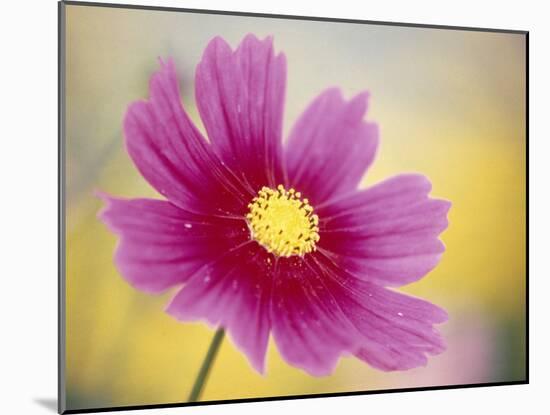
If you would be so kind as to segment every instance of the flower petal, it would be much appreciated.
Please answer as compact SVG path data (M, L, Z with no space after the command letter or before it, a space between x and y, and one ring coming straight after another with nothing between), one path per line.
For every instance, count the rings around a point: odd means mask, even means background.
M185 282L197 269L219 256L233 245L249 237L244 221L227 220L208 218L186 212L169 202L150 199L118 199L102 193L98 195L105 201L106 206L99 214L100 219L116 234L121 237L115 255L115 263L122 276L136 289L150 293L159 293L175 285Z
M281 155L282 151L282 124L284 97L286 81L286 60L283 54L275 56L271 37L261 41L249 33L243 40L234 53L222 38L216 37L208 45L196 70L196 100L201 117L213 146L225 163L256 191L265 185L272 187L282 183Z
M175 204L184 209L201 213L210 212L241 212L243 203L238 200L248 200L254 193L248 193L230 171L222 163L188 117L182 107L177 77L172 59L161 63L161 68L150 79L150 96L148 101L136 101L128 107L124 122L125 143L128 153L143 176L156 190Z
M439 333L433 328L433 324L442 323L448 319L445 310L423 300L401 294L368 282L357 279L347 273L321 254L316 253L315 258L320 268L325 270L325 280L343 312L356 328L364 337L363 343L355 352L356 356L377 368L385 371L396 370L406 370L427 364L427 354L435 355L445 350L445 345Z
M272 280L271 269L271 255L252 241L247 241L230 249L218 260L208 265L193 277L173 299L167 308L167 312L179 320L190 321L203 319L214 325L224 327L236 345L247 357L252 365L258 372L263 373L265 366L265 355L267 347L270 327L269 310Z
M411 174L394 177L371 188L340 198L320 207L317 212L320 219L320 234L319 249L336 262L359 278L384 285L395 286L403 285L420 279L436 266L445 248L442 242L438 239L439 235L448 225L447 214L451 204L447 201L429 198L428 194L431 189L431 184L425 176Z
M361 93L347 102L343 99L339 89L333 88L323 92L313 101L293 127L285 151L285 160L290 185L300 191L315 205L323 202L332 196L354 190L374 158L378 143L378 130L376 125L363 120L367 107L367 93Z
M311 260L311 255L302 258L297 256L286 259L279 259L275 275L271 313L273 337L283 358L289 363L304 370L314 376L328 375L332 372L342 354L354 352L361 343L362 337L342 312L323 280L322 275Z

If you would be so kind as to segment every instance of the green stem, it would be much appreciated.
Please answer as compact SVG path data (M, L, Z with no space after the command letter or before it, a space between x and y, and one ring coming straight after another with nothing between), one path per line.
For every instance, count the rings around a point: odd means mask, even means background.
M223 328L219 328L215 333L206 355L204 359L194 384L191 392L188 399L188 402L197 402L199 399L209 374L210 370L225 334Z

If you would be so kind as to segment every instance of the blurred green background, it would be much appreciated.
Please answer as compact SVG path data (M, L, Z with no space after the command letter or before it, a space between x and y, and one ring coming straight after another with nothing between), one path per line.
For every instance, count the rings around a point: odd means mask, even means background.
M363 184L368 185L402 172L424 172L433 182L433 195L451 200L450 228L441 236L448 248L439 266L421 281L402 289L445 307L451 320L440 327L448 343L448 351L430 360L428 366L404 372L382 373L355 359L344 357L331 377L314 378L284 363L271 341L266 376L255 373L229 340L225 340L202 399L209 400L521 380L525 379L526 201L525 36L512 34L273 19L75 6L67 6L66 64L67 268L66 368L68 409L179 402L185 401L214 331L204 324L180 324L162 311L173 292L151 297L133 290L118 274L111 262L116 239L95 217L102 204L93 195L94 188L129 197L146 196L159 197L138 173L122 146L121 123L128 103L147 96L148 78L157 67L157 57L173 57L178 68L185 107L202 130L194 103L194 69L208 40L219 34L235 46L248 31L260 36L274 35L276 49L285 53L288 60L288 83L284 125L286 133L311 99L328 86L340 86L348 97L367 88L371 94L368 118L380 124L381 140L378 156Z

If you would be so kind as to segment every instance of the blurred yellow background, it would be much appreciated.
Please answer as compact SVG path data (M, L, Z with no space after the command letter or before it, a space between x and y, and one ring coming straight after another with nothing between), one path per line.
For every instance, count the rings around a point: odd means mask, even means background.
M439 266L421 281L402 289L448 309L450 321L440 327L448 343L448 351L430 360L427 367L404 372L386 373L377 371L358 360L344 357L331 377L314 378L284 363L271 341L266 376L255 373L229 340L225 339L202 399L209 400L521 380L525 379L526 201L525 36L512 34L289 20L76 6L67 6L66 66L67 276L66 365L68 409L181 402L186 399L214 331L203 324L181 324L162 311L173 292L153 297L133 290L116 272L112 260L116 239L95 217L102 203L92 195L95 188L127 197L158 196L139 174L122 147L121 122L128 103L147 96L147 79L157 67L157 57L174 57L179 72L185 106L197 124L201 125L193 100L194 69L208 40L219 34L235 46L248 31L260 37L274 35L276 49L285 53L288 60L288 83L284 124L286 133L310 100L328 86L340 86L348 97L367 88L371 94L368 117L380 125L381 143L376 161L362 184L368 185L402 172L422 172L433 182L433 195L453 201L449 229L441 236L448 248Z

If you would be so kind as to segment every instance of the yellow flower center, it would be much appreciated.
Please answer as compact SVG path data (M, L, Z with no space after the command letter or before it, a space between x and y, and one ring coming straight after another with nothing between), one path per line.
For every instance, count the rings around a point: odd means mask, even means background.
M268 251L278 256L287 257L294 255L302 256L315 250L316 244L319 240L318 216L312 213L314 209L306 198L302 199L300 193L291 188L287 191L283 185L279 185L276 190L267 187L263 187L249 205L249 213L245 216L251 233L251 237L264 247Z

